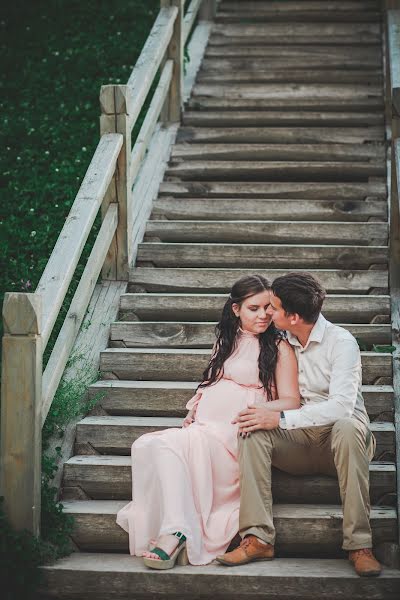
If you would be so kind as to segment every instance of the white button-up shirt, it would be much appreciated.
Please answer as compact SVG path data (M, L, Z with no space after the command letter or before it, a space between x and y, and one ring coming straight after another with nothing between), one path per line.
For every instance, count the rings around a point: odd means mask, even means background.
M320 314L304 347L300 343L296 336L287 331L288 340L294 349L298 363L298 379L302 406L298 409L285 411L286 428L290 429L329 425L342 418L349 417L355 417L369 423L361 391L362 378L360 350L354 337L346 330L328 321Z

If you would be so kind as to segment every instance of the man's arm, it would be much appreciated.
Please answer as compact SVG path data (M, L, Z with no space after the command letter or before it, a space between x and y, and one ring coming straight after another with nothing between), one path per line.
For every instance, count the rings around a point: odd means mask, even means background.
M332 367L330 380L328 400L302 406L300 409L285 412L286 429L290 429L329 425L340 419L352 416L356 402L361 376L361 360L359 348L355 339L348 338L337 341L332 353Z

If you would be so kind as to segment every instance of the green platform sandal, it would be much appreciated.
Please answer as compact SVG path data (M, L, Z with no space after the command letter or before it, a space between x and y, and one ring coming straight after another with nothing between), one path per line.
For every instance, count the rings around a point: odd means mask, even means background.
M171 555L169 555L162 549L158 547L153 548L149 551L156 554L160 557L160 560L146 557L143 558L144 565L150 568L162 570L166 569L170 569L174 567L176 563L182 566L189 564L186 547L186 537L180 532L175 532L173 535L178 538L179 541L177 546Z

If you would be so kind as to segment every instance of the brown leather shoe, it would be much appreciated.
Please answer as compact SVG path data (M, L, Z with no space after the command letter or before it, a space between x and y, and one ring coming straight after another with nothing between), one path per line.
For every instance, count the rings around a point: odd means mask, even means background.
M259 541L257 537L253 535L248 535L243 539L238 547L232 551L220 556L216 557L216 560L220 563L227 566L236 566L246 564L253 561L270 560L274 559L274 547L270 544L265 544Z
M365 548L352 551L349 551L349 560L353 565L357 574L360 576L369 577L378 576L381 572L381 567L380 563L376 560L370 548Z

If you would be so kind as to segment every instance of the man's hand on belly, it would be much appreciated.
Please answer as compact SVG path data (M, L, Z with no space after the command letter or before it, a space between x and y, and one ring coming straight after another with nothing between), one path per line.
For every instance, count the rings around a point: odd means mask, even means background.
M267 430L275 429L279 427L280 415L280 411L273 411L269 410L264 407L250 406L240 412L232 422L232 424L239 424L239 435L246 436L252 432L260 429Z

